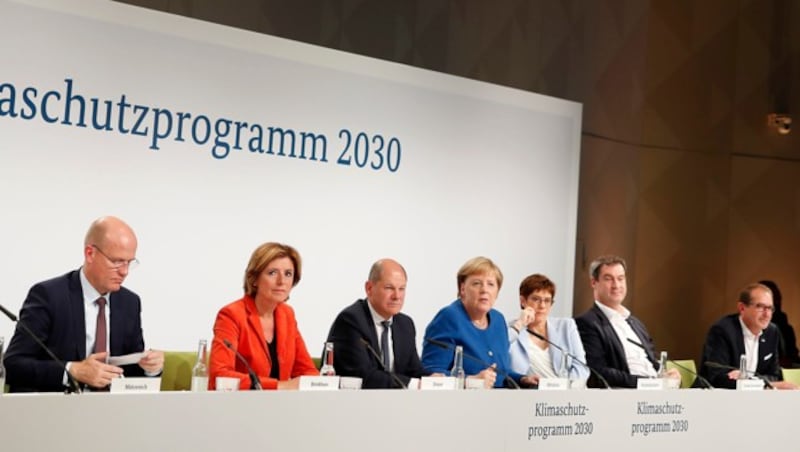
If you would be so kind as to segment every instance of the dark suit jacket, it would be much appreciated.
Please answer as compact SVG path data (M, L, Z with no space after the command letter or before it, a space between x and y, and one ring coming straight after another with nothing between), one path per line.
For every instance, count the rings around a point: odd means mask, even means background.
M84 305L79 271L75 270L64 275L33 285L20 311L19 322L25 325L51 349L59 359L65 362L86 359L86 335ZM18 325L9 345L4 361L7 372L7 381L11 392L45 391L63 391L64 367L51 359L41 347ZM110 317L109 335L110 353L114 356L144 351L144 344L140 318L141 304L139 296L124 288L109 295ZM126 376L144 376L144 371L136 364L122 367Z
M379 355L380 345L366 299L360 299L342 311L336 318L331 327L327 340L334 343L335 356L334 365L338 375L361 377L363 388L391 388L396 386L389 373L384 371L380 363L360 340L364 338ZM394 373L406 386L412 377L418 378L422 376L423 372L416 346L415 327L412 319L405 314L399 313L393 317L391 325L394 360Z
M729 379L727 375L730 370L710 367L705 363L714 362L738 369L740 357L745 351L743 333L739 318L739 313L726 316L713 325L709 331L704 345L702 362L700 374L705 377L716 387L735 389L737 381ZM763 331L759 341L759 353L756 373L772 381L781 380L781 375L778 350L779 334L778 328L772 323Z
M628 366L624 348L610 322L600 308L595 304L591 309L576 319L577 325L586 354L587 364L605 378L612 387L636 388L639 376L631 374ZM653 341L643 323L632 315L628 318L628 322L639 339L639 343L644 346L648 359L658 371L659 366L655 357ZM592 387L605 387L593 374L588 383Z

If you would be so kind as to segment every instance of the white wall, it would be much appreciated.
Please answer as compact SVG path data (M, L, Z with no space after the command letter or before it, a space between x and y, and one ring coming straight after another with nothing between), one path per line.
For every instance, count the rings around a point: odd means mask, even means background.
M106 213L120 216L131 224L139 235L139 265L125 284L142 296L145 336L148 346L165 349L194 349L198 337L210 338L215 314L221 306L240 297L243 272L252 249L269 240L295 245L303 257L303 278L290 297L311 353L316 355L337 312L363 294L363 284L372 261L389 256L404 264L410 276L405 311L416 320L419 336L438 309L456 298L455 272L465 260L485 254L499 265L507 277L496 307L509 316L516 314L518 281L532 272L546 273L558 284L556 315L571 314L578 181L580 104L104 1L0 2L0 87L0 148L0 244L5 306L17 312L31 284L79 267L84 232L93 219ZM222 159L212 157L211 146L163 139L151 150L152 138L118 132L93 129L87 112L88 127L62 124L67 79L72 80L72 90L86 98L128 103L221 118L324 134L328 140L327 163L238 150ZM403 156L396 172L336 164L342 129L398 138ZM24 88L37 88L36 103L50 90L61 94L62 101L50 98L48 114L61 120L48 124L39 112L31 119L22 119ZM0 334L10 338L14 325L0 318Z

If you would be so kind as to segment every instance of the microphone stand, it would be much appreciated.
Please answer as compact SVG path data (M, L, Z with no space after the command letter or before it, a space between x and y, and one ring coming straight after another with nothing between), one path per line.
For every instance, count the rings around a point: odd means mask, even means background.
M48 356L50 358L64 368L69 384L69 388L66 392L80 394L82 391L78 383L66 368L66 364L54 354L54 353L42 340L38 338L28 326L17 318L17 316L12 313L0 304L0 309L8 318L14 322L38 345L43 349Z
M562 347L536 332L526 327L527 332L537 338L544 341L550 345L553 346L564 354L569 357L576 362L580 364L590 371L593 375L597 376L599 380L603 383L606 389L612 389L610 385L606 379L597 371L568 351Z
M403 389L408 389L406 385L399 378L395 373L388 369L383 361L380 356L370 344L367 340L362 337L360 340L365 347L370 353L378 362L383 370L392 378L392 382L397 385L398 388Z
M238 351L239 350L234 349L230 341L226 339L222 339L223 343L226 347L234 352L237 358L241 362L246 366L251 383L250 390L263 390L260 381L257 375L247 361Z
M705 378L699 374L673 360L667 360L675 366L681 369L686 371L694 376L708 389L714 389L714 386Z

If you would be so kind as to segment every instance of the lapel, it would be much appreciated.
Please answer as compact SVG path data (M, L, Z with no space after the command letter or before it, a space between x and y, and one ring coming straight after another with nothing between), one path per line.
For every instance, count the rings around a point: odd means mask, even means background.
M247 318L247 325L255 334L258 338L259 350L261 350L262 356L266 356L266 360L272 365L270 356L266 346L266 342L259 316L254 300L250 296L245 296L245 310ZM284 342L285 328L283 328L279 321L279 305L275 308L273 323L274 321L275 334L273 340L277 340L277 347L278 355L281 356L281 349L285 346ZM253 356L255 356L255 351L253 351Z
M601 330L604 336L605 342L610 344L614 352L615 367L628 369L627 362L625 355L623 344L621 342L609 320L596 304L593 307L595 314L599 320Z
M361 322L360 329L366 332L366 336L374 350L380 351L380 344L369 308L367 299L362 299L358 301L361 306L363 315L359 317L359 322ZM394 323L392 326L394 334Z
M569 344L559 343L560 338L556 329L555 324L552 319L548 319L546 327L547 331L548 339L552 342L564 348L568 348ZM558 370L561 364L562 357L563 355L562 351L557 348L550 345L548 347L551 360L552 364L554 370Z
M80 270L70 273L68 280L69 287L67 313L73 327L69 329L71 337L68 343L75 344L74 356L78 356L78 360L82 360L86 358L86 338L85 311L82 288L79 274Z

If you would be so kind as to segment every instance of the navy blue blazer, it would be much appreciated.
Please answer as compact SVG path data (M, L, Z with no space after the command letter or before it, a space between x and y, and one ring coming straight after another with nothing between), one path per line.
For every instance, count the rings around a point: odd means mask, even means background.
M587 364L605 378L612 387L635 388L639 377L630 373L624 348L606 315L605 315L596 304L585 313L575 319L586 354ZM653 340L642 322L632 315L627 320L629 324L639 339L639 343L644 346L648 359L653 365L655 369L659 370L659 365L655 357ZM588 387L604 387L593 375L589 380Z
M62 362L80 361L86 358L86 333L84 304L79 269L61 276L33 285L20 311L19 321L25 325L51 349ZM10 392L31 392L64 391L63 379L64 367L53 361L18 325L9 345L4 361ZM139 296L124 288L109 295L110 317L109 335L110 353L115 356L144 351L144 343L141 325L141 304ZM144 376L144 370L136 364L122 367L126 376Z
M332 325L327 340L334 343L334 366L338 375L360 377L364 388L392 388L397 386L388 372L384 371L376 357L372 355L361 340L366 340L379 355L380 345L366 299L359 299L339 313ZM399 313L392 318L392 347L394 358L394 373L406 386L410 379L424 376L416 345L416 334L413 320L405 314Z
M724 316L710 328L704 346L700 374L710 381L715 387L735 389L737 381L729 379L727 375L730 370L710 367L706 363L713 362L739 369L740 356L745 353L743 333L738 313ZM758 363L756 373L772 381L781 380L781 374L778 349L779 339L779 331L775 324L770 323L768 327L763 331L759 341Z

